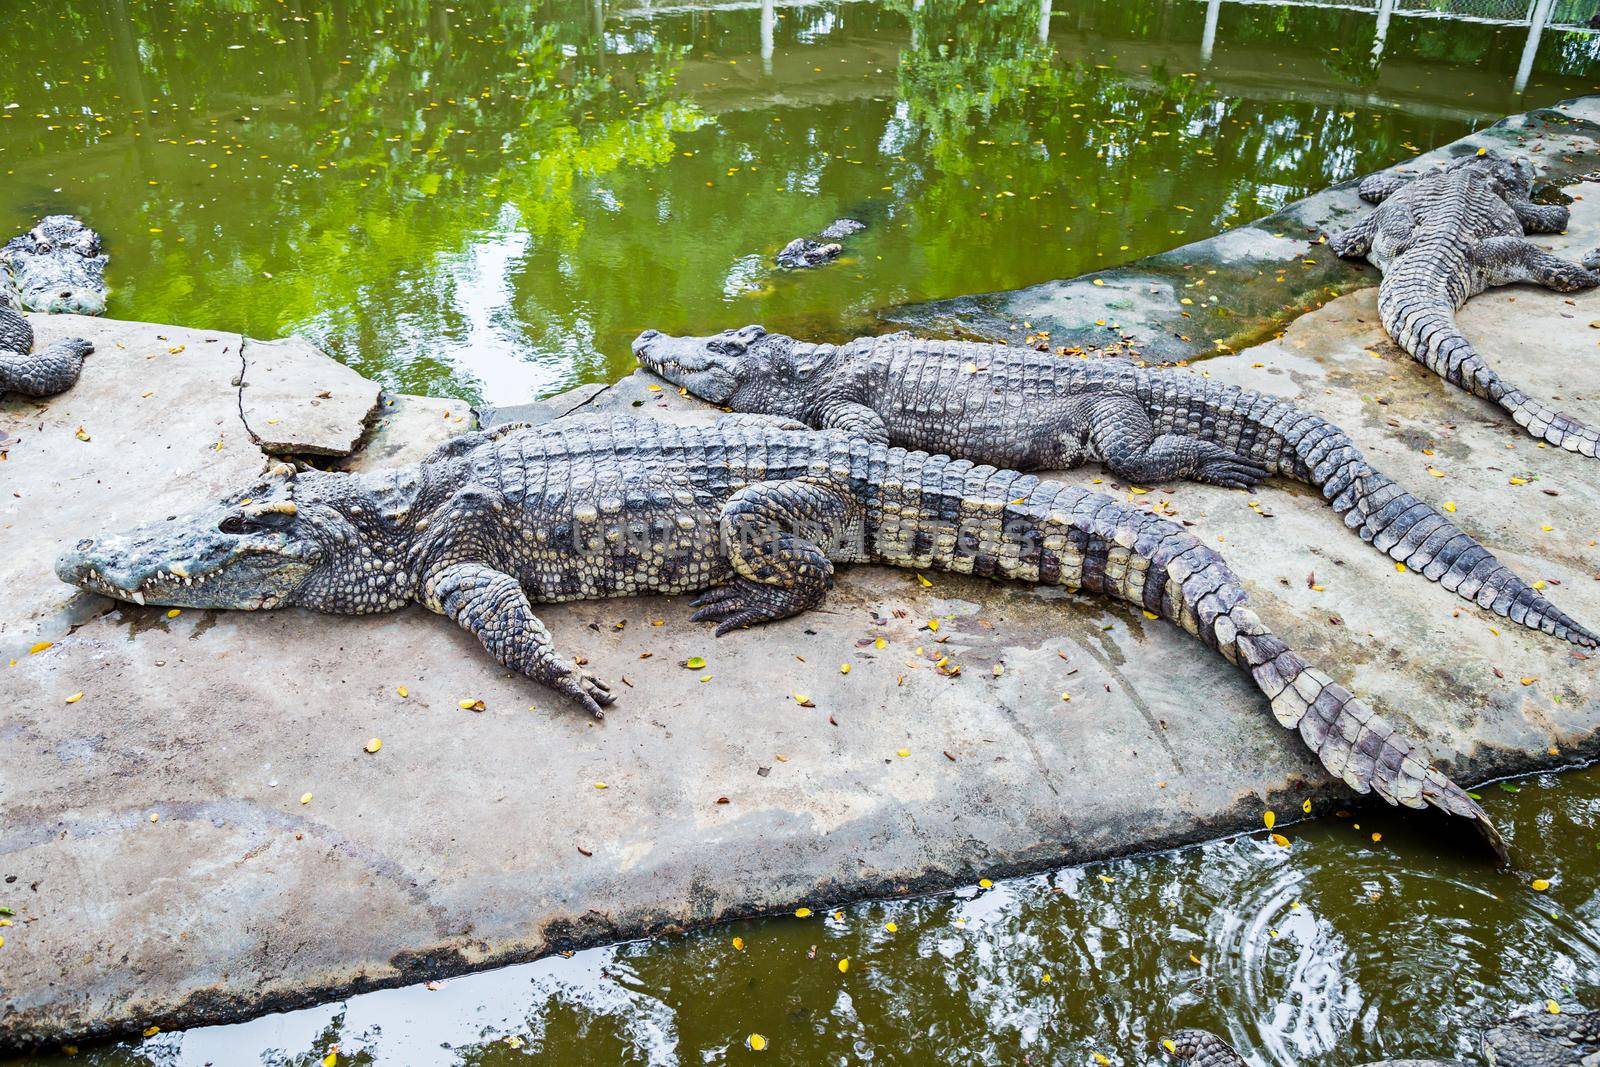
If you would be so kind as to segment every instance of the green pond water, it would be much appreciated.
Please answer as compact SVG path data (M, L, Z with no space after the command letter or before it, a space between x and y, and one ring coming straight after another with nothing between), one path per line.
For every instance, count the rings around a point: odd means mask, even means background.
M276 335L299 332L387 386L511 405L628 370L628 341L642 328L700 332L756 321L803 336L841 337L894 304L1011 287L1110 266L1196 239L1523 109L1596 89L1597 45L1588 35L1546 32L1522 92L1515 88L1525 29L1396 16L1376 57L1372 16L1360 12L1223 4L1207 56L1204 5L1193 0L893 2L707 8L494 3L66 0L0 9L9 60L0 69L0 228L15 233L46 211L79 212L103 233L112 258L110 315ZM1521 861L1500 872L1415 823L1372 810L1287 829L1288 850L1261 835L915 899L869 903L599 950L256 1020L21 1062L116 1064L317 1064L338 1044L337 1063L928 1063L1143 1064L1157 1061L1156 1037L1180 1023L1225 1032L1258 1064L1342 1063L1415 1052L1471 1058L1477 1026L1507 1008L1600 1006L1600 774L1584 771L1485 792ZM839 263L787 275L770 266L779 246L845 215L866 223Z

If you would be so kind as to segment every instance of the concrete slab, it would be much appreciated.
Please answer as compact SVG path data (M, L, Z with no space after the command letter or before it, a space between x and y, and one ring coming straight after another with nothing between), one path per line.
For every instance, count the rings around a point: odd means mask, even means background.
M336 464L339 469L361 471L404 464L424 455L451 438L477 427L470 403L456 399L385 393L380 399L370 427L353 452Z
M1289 319L1341 294L1378 283L1377 271L1338 260L1318 238L1365 210L1352 181L1308 196L1267 217L1212 237L1105 271L1009 291L966 296L890 309L881 314L885 322L934 334L1019 343L1032 338L1052 346L1131 355L1153 363L1178 363L1236 351L1269 338ZM1540 164L1543 180L1560 186L1600 170L1600 97L1588 96L1566 101L1552 108L1516 115L1445 146L1396 164L1401 168L1425 166L1468 149L1494 147L1531 153Z
M291 337L273 342L244 339L240 409L245 423L263 450L273 455L314 455L343 456L354 450L378 404L380 386L328 357L304 339Z
M0 1046L42 1043L231 1019L357 992L725 918L932 888L1257 827L1262 809L1346 803L1236 671L1174 628L1088 598L974 579L850 568L822 611L716 642L681 598L575 604L541 610L561 646L613 681L622 699L602 725L494 665L464 633L419 609L355 621L292 611L254 615L118 607L0 673L0 904L16 911L0 952ZM1594 668L1560 644L1490 618L1362 545L1315 495L1277 484L1248 495L1184 483L1136 495L1104 478L1097 486L1192 521L1229 556L1265 618L1293 644L1411 730L1463 780L1554 764L1600 750ZM1381 338L1370 290L1341 298L1293 323L1278 342L1204 365L1207 374L1303 399L1347 427L1377 465L1429 500L1457 504L1456 518L1583 621L1600 621L1596 517L1600 464L1527 441L1491 408L1437 380ZM1490 294L1462 316L1467 335L1523 386L1597 422L1600 404L1573 383L1595 381L1600 295L1567 298L1524 289ZM90 532L151 510L143 488L57 477L13 500L8 541L46 561L35 530ZM708 421L715 413L637 374L583 401L583 408ZM99 393L108 419L127 418L129 460L161 466L160 411L127 403L128 384ZM99 427L100 409L75 391L38 406L40 425ZM1567 242L1594 243L1600 203L1584 199ZM227 390L212 396L192 417L226 419ZM171 329L104 324L146 341ZM953 678L933 669L941 655L964 668Z

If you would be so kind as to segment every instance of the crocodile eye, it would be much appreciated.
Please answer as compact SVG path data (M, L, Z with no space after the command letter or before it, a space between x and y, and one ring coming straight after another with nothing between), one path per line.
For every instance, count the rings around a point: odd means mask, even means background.
M243 534L249 532L251 527L243 517L236 515L230 515L219 523L219 531L228 534Z

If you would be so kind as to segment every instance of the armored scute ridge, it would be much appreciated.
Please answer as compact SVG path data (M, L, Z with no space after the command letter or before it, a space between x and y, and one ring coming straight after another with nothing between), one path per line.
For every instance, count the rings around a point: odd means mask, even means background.
M1359 185L1359 196L1380 205L1353 227L1331 236L1331 248L1342 257L1364 257L1384 272L1378 295L1381 323L1395 342L1443 379L1501 406L1532 436L1585 456L1596 457L1600 433L1532 398L1494 372L1459 331L1453 313L1469 299L1493 286L1527 281L1560 292L1575 292L1600 286L1600 251L1588 253L1582 265L1570 263L1525 240L1524 233L1557 233L1565 229L1570 215L1564 206L1532 203L1533 166L1527 158L1485 152L1451 161L1442 171L1419 177L1391 171L1373 175Z
M718 633L800 614L823 603L837 563L861 561L1047 583L1117 598L1180 625L1249 673L1283 726L1296 730L1329 770L1357 791L1413 808L1429 806L1472 820L1503 855L1504 845L1475 801L1435 769L1403 734L1290 649L1247 607L1245 591L1219 555L1177 524L1099 494L1009 470L895 448L853 434L790 428L744 414L711 429L678 428L647 420L572 420L537 429L512 425L465 436L442 446L417 467L364 475L275 468L266 479L203 511L117 536L86 538L56 562L61 579L97 593L143 603L254 610L292 605L346 614L379 613L417 600L471 631L499 662L573 697L596 716L614 699L607 686L562 657L530 604L655 593L701 593L695 618L718 623Z
M1228 487L1250 487L1271 473L1316 486L1362 539L1433 581L1497 614L1586 648L1595 646L1600 637L1552 604L1450 519L1373 468L1345 432L1321 417L1273 396L1214 382L1180 369L1138 367L1124 359L1073 360L1006 345L916 339L905 333L859 339L840 346L812 344L750 326L707 337L672 337L646 330L633 344L642 365L710 402L738 411L788 417L813 427L842 429L873 440L1020 469L1061 469L1096 460L1134 484L1185 478Z

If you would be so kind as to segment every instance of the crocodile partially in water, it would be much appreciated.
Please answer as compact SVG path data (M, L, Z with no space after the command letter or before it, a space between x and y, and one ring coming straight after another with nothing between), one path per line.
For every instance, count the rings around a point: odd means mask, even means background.
M34 353L34 331L20 311L100 315L105 309L104 269L108 258L101 252L99 236L75 217L60 215L45 217L27 233L10 240L0 252L0 394L13 393L39 398L63 392L76 382L85 359L94 348L83 338L64 338Z
M672 337L647 329L634 343L635 356L646 368L708 401L736 411L788 417L818 428L840 429L893 445L950 453L970 460L1019 469L1062 469L1097 460L1118 476L1140 485L1182 477L1242 489L1273 473L1315 486L1357 534L1400 563L1498 615L1586 647L1595 647L1600 637L1559 609L1441 512L1375 469L1341 428L1278 397L1217 383L1179 368L1141 368L1125 359L1073 360L1008 345L919 339L905 333L861 338L842 345L806 343L753 325L705 337Z
M1449 382L1500 406L1529 434L1556 446L1594 458L1600 448L1600 432L1534 399L1492 370L1458 328L1453 315L1467 300L1493 286L1528 282L1562 293L1600 287L1600 250L1589 253L1581 265L1567 261L1525 239L1527 233L1558 233L1565 229L1571 215L1565 206L1532 202L1534 167L1526 157L1483 151L1453 160L1440 171L1417 176L1389 170L1367 178L1357 187L1361 198L1380 205L1353 226L1331 236L1330 247L1341 257L1364 258L1380 268L1379 313L1385 331L1419 362Z
M1018 472L894 448L848 433L815 431L761 417L734 416L713 428L674 427L648 419L576 419L534 428L514 424L462 436L442 446L416 466L366 474L296 471L285 465L208 509L117 536L86 538L58 559L57 575L80 588L136 603L247 610L297 606L344 614L382 613L416 601L464 626L501 664L571 696L597 717L613 699L610 688L561 655L531 604L633 595L698 593L696 619L716 622L718 635L818 608L832 585L835 563L867 562L1046 583L1116 598L1183 627L1248 673L1283 726L1294 729L1329 771L1360 793L1373 792L1392 804L1435 808L1473 821L1503 857L1504 845L1475 801L1428 762L1404 734L1286 646L1249 608L1245 591L1219 554L1176 523L1102 495Z
M1483 1030L1479 1050L1487 1067L1593 1067L1600 1062L1600 1012L1523 1013L1503 1020ZM1220 1036L1203 1029L1184 1029L1162 1039L1160 1044L1169 1054L1190 1067L1247 1067L1248 1061ZM1391 1059L1362 1064L1358 1067L1460 1067L1456 1060Z

